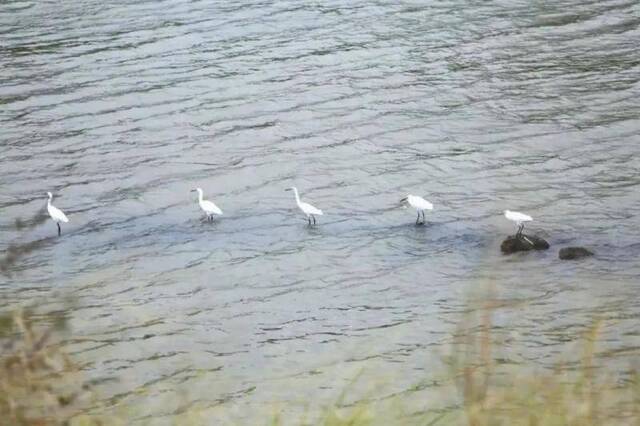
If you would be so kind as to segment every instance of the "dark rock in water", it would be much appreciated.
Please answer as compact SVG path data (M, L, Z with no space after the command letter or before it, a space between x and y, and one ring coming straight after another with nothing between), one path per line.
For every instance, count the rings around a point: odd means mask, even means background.
M559 258L563 260L573 260L580 259L585 257L592 256L594 253L587 249L583 247L566 247L559 250Z
M549 243L545 240L539 237L530 235L523 234L518 237L514 235L508 237L501 243L501 251L505 254L511 254L516 252L534 250L545 250L550 247Z

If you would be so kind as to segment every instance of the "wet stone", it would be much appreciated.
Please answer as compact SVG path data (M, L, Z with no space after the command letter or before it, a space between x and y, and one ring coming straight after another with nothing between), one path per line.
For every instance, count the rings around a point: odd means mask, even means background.
M511 254L517 252L535 250L547 250L550 246L547 241L540 237L532 235L523 234L518 237L514 235L508 237L501 243L501 251L505 254Z
M566 247L559 250L559 259L564 260L574 260L579 259L591 256L595 253L583 247Z

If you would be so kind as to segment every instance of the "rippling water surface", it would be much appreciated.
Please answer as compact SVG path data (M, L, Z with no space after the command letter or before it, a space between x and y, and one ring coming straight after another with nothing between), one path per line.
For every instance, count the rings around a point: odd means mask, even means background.
M526 304L501 310L495 321L511 336L512 360L545 362L551 355L565 352L594 315L615 321L620 332L605 339L613 351L638 347L640 227L640 9L639 1L463 2L283 1L279 2L113 1L82 0L71 2L1 2L0 7L0 247L30 243L30 248L0 275L0 293L4 307L36 299L56 310L55 293L70 298L71 351L84 361L110 405L141 398L134 391L144 385L148 395L171 401L139 416L161 417L190 404L211 406L234 399L239 405L336 397L363 367L379 368L393 378L388 393L403 392L436 369L438 353L449 347L451 331L469 305L469 295L492 282L500 298ZM528 228L548 238L553 247L547 252L508 257L499 255L499 242L513 228L500 214L506 208L528 212L537 220ZM414 227L414 212L398 208L398 200L411 191L435 203L426 227ZM326 213L316 228L308 228L285 188L292 185ZM58 239L54 223L31 218L45 205L48 189L71 220ZM203 223L191 189L197 185L226 212L215 224ZM598 256L576 264L557 261L557 249L564 245L587 245Z

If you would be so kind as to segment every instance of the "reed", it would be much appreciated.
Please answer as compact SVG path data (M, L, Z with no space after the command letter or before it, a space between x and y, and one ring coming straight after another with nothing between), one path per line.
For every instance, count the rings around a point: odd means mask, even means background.
M0 316L0 426L31 426L69 424L72 419L83 417L83 412L88 405L89 387L77 366L56 342L65 328L64 318L49 314L46 318L40 318L31 311L21 309L14 312ZM85 424L99 424L97 418Z
M433 401L424 401L423 408L416 414L407 409L401 395L382 402L374 393L361 402L350 405L343 403L348 389L335 401L328 403L308 401L303 415L286 414L298 411L285 408L255 415L266 425L374 426L395 424L495 426L503 425L552 426L640 425L640 376L631 368L618 372L620 364L612 363L598 351L598 342L607 323L595 320L581 338L582 357L579 365L558 360L553 370L534 365L499 363L503 348L492 324L492 318L498 306L487 302L477 313L476 318L465 318L453 333L451 352L444 360L449 367L447 392L455 394L459 403L445 412L433 408ZM64 319L36 315L27 309L0 316L0 426L91 425L116 425L127 424L126 412L135 413L139 407L119 407L119 414L110 417L91 415L98 404L82 372L58 343L65 332ZM222 404L216 411L191 409L172 418L175 425L234 424L232 415L224 412L233 408ZM216 414L226 421L216 422Z

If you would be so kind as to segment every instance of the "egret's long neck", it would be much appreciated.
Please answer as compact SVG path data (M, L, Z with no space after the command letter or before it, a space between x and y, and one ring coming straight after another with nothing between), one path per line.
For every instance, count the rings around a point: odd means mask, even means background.
M51 202L52 198L51 195L48 199L48 206L51 206Z
M301 202L297 188L293 188L294 194L296 199L296 203L299 205Z
M198 191L198 195L199 201L201 204L203 200L203 193L202 191Z

